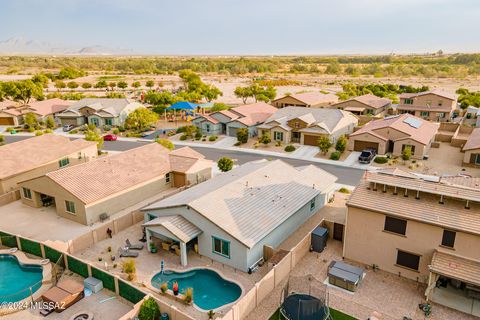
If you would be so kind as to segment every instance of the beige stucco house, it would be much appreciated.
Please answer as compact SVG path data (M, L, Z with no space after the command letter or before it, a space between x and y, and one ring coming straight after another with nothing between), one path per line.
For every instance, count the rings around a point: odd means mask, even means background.
M429 121L440 122L448 121L452 119L453 114L457 107L457 103L458 95L449 93L438 90L431 90L433 91L428 91L416 93L408 93L400 94L399 97L400 101L397 107L398 113L407 113Z
M318 108L329 106L338 102L338 96L331 94L326 94L319 92L306 92L304 93L292 94L273 100L272 103L275 107L280 108L288 107L293 106L299 107Z
M6 193L18 190L20 181L35 178L64 167L71 166L77 164L84 163L97 157L97 146L95 142L86 141L81 139L71 141L70 138L49 134L30 138L16 142L6 144L0 148L0 195Z
M318 139L322 136L328 136L334 143L337 138L344 134L348 134L353 132L354 128L358 123L358 119L350 113L342 110L326 108L318 109L299 107L286 107L280 109L265 121L264 124L258 126L259 134L269 134L273 141L279 141L283 143L297 143L314 146L318 146Z
M471 308L474 298L480 291L480 230L480 198L479 179L465 176L435 177L424 177L397 169L387 169L376 172L367 172L346 203L348 208L343 253L345 259L356 261L427 285L425 296L431 300L465 312L480 316L480 311Z
M475 128L470 135L462 149L464 153L463 164L465 166L471 166L473 167L480 166L480 128Z
M366 94L361 96L355 97L348 100L336 103L330 107L348 111L356 115L361 115L380 116L384 115L387 109L391 107L391 101L390 99L378 97L372 94Z
M382 154L391 153L395 156L400 156L407 146L411 146L412 158L417 159L422 159L427 155L433 141L438 130L438 124L426 121L408 114L391 116L381 119L372 121L366 124L354 133L350 134L347 149L351 151L361 151L368 148L376 149L378 154Z
M107 126L118 126L123 125L128 115L136 109L144 106L141 104L132 100L124 98L120 99L96 98L85 98L74 103L66 110L56 116L59 118L62 125L71 125L78 126L86 124L92 124L98 127Z
M44 120L50 116L54 118L60 113L66 110L66 109L74 102L57 98L50 99L39 101L33 101L21 106L19 103L8 101L4 101L0 106L0 125L6 125L17 126L24 123L24 118L27 113L33 113L38 120Z
M24 204L36 207L48 205L53 205L58 215L85 225L89 225L118 212L137 203L154 196L167 189L196 183L209 179L211 175L212 162L188 147L171 152L157 143L153 143L110 156L102 157L83 164L48 173L39 177L24 181L19 184L22 189L21 199Z

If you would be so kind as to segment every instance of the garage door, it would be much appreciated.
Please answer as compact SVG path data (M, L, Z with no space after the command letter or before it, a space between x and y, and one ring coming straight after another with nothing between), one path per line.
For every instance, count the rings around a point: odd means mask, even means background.
M379 143L366 141L355 141L354 144L354 151L362 151L362 150L371 148L376 150L378 152Z
M14 125L14 119L11 117L0 117L0 125Z
M320 138L319 136L311 135L304 135L304 145L318 146L318 139Z
M178 173L174 173L173 178L174 176L174 187L181 187L186 185L186 175L184 174Z
M229 127L228 130L228 135L234 137L236 137L237 133L237 129L239 128Z

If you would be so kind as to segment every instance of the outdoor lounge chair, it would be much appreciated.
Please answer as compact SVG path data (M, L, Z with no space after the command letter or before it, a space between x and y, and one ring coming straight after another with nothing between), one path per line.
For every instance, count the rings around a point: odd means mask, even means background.
M69 279L58 282L55 287L53 287L46 291L42 296L42 300L55 307L51 309L42 309L40 313L45 316L49 314L54 311L61 312L68 308L84 297L84 288L83 284L77 282Z
M140 255L138 254L140 253L131 251L127 248L119 248L119 256L122 257L137 257Z
M144 246L145 245L141 243L139 244L134 244L136 245L130 243L129 239L126 239L126 248L133 250L142 250Z

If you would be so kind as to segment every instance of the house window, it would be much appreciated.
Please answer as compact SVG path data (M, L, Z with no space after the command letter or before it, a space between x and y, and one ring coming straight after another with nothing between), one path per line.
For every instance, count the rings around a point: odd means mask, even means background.
M456 232L448 230L444 230L443 232L442 241L442 246L453 248L454 246L456 236Z
M59 161L59 167L61 168L67 166L69 163L69 158L65 158L60 160Z
M296 128L296 129L300 128L300 126L299 122L295 122L294 124L294 128Z
M24 198L28 199L32 199L32 197L31 190L27 188L22 188L23 190L23 194Z
M310 211L313 211L315 209L316 203L315 198L311 200L310 203Z
M427 111L422 111L421 113L420 111L420 116L423 117L428 117L429 116L429 112Z
M386 231L402 235L406 235L406 231L407 221L405 220L399 219L387 216L385 218L384 231Z
M472 156L474 159L474 161L472 163L479 165L480 165L480 154L472 154Z
M218 254L227 258L230 258L230 242L216 237L212 236L212 252Z
M374 110L370 109L367 109L366 112L367 115L374 115Z
M440 118L445 118L445 114L446 116L445 112L439 112L441 113L437 113L439 119Z
M443 104L443 100L439 100L438 102L438 106L442 106Z
M400 250L398 250L396 264L400 266L408 268L413 270L417 270L417 272L419 268L420 256L415 254L414 254Z
M404 148L410 147L411 153L413 155L415 155L415 147L414 145L404 144L402 146L402 152L406 149Z
M66 200L65 203L66 207L66 211L70 213L74 214L76 213L75 208L75 203L71 201Z
M105 121L105 125L107 125L112 126L113 124L113 120L110 118L108 118L103 121Z
M170 173L167 173L165 176L165 181L166 183L170 183L171 179L171 177Z
M405 99L404 102L405 104L412 105L413 103L413 99Z
M274 131L274 140L277 141L283 141L283 132L280 132Z
M206 124L206 131L209 132L210 132L210 124Z

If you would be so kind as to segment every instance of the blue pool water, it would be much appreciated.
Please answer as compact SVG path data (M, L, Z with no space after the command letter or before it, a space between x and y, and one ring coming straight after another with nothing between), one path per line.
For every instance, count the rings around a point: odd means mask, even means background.
M12 255L4 254L0 254L0 302L12 302L19 301L29 296L30 292L29 288L32 287L32 292L37 291L41 286L43 275L42 276L43 269L41 266L33 265L20 265L16 257Z
M241 288L235 283L225 280L217 272L207 269L198 269L181 273L166 270L164 274L159 273L154 276L151 281L153 286L160 289L161 284L167 282L169 289L172 289L173 283L177 280L179 287L179 291L180 293L190 287L193 288L193 302L200 308L204 310L212 310L233 302L239 298L242 292Z

